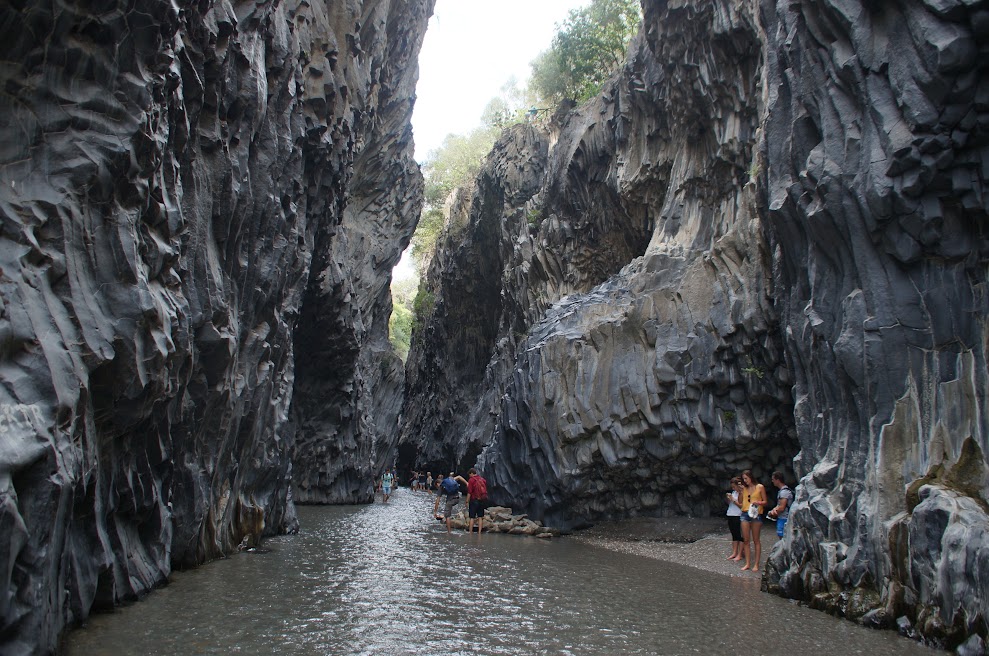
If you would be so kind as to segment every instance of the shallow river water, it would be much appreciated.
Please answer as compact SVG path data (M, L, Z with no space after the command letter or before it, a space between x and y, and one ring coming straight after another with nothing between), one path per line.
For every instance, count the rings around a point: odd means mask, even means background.
M670 563L609 551L564 538L544 540L519 536L447 534L443 525L431 518L432 501L427 495L400 488L388 504L341 507L299 507L301 533L267 540L268 553L242 553L191 571L174 573L170 584L141 601L109 614L92 616L87 626L71 633L63 646L70 656L225 654L401 655L484 654L798 654L932 655L938 653L892 633L866 629L759 591L759 580L725 577Z

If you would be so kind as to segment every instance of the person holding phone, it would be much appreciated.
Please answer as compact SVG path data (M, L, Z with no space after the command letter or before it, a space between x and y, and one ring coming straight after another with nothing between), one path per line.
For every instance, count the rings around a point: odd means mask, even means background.
M725 558L734 561L740 561L742 558L742 541L741 518L742 512L740 504L740 496L742 489L742 481L740 477L733 477L730 482L731 491L725 494L725 499L728 505L728 508L726 513L728 524L732 539L732 553Z

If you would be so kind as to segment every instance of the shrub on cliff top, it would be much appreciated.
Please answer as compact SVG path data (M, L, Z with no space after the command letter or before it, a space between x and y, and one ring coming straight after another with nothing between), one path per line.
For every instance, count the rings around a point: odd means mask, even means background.
M638 0L592 0L588 6L570 11L568 18L559 27L550 49L541 53L532 63L532 76L530 84L544 102L555 104L568 99L582 102L596 95L613 72L624 63L629 42L636 32L641 21L641 10Z

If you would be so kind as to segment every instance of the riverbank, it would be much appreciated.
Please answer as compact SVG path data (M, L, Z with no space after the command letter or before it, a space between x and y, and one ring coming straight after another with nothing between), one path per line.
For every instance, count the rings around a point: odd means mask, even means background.
M731 540L726 521L722 518L635 518L600 523L572 534L571 538L580 542L618 552L651 558L680 564L727 576L759 580L769 551L778 539L774 522L764 522L761 534L762 555L759 572L742 571L739 563L727 560L726 556L731 552Z

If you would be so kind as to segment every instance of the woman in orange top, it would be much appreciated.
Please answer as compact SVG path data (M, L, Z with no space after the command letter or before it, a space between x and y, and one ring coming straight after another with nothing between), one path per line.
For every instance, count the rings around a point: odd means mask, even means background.
M745 557L745 565L742 569L758 572L761 559L761 538L762 514L768 501L765 487L757 482L750 469L742 472L743 489L741 495L743 552ZM754 542L754 559L750 562L751 547L749 542ZM754 517L750 515L749 510L753 505L757 510Z

